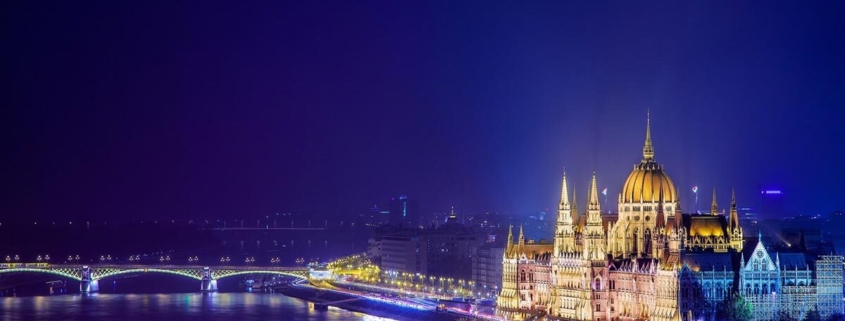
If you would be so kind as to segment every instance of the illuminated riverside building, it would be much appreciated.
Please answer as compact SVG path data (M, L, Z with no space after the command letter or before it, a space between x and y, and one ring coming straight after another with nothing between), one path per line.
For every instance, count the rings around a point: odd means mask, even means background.
M818 309L822 317L842 312L842 256L821 256L816 260L803 254L786 254L772 260L761 241L746 247L734 196L728 215L720 214L714 190L710 213L703 214L682 214L678 194L672 181L655 159L648 123L642 161L634 166L618 197L618 215L615 219L601 212L595 171L587 195L586 213L578 212L574 190L570 201L567 182L564 174L553 245L525 244L521 229L517 241L510 231L503 262L502 288L497 300L498 314L509 319L520 319L541 314L552 320L697 320L714 320L718 305L728 296L739 292L753 304L755 320L771 320L781 310L799 318L812 309ZM824 292L817 300L808 297Z

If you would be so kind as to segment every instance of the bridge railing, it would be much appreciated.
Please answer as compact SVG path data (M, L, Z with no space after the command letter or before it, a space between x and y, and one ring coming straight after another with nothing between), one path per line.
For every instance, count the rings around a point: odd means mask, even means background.
M151 268L160 269L178 269L182 270L189 269L201 269L208 267L214 270L258 271L281 271L285 272L294 271L309 271L309 268L305 267L264 266L243 266L221 265L185 265L163 264L101 264L97 263L93 264L60 264L38 263L0 263L0 269L28 268L55 269L81 268L85 266L93 268L135 269L147 269Z

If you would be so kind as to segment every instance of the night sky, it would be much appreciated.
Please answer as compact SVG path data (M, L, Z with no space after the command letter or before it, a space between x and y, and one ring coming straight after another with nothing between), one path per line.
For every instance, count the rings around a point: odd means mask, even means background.
M583 204L592 170L597 170L600 188L607 187L611 206L631 168L641 159L647 111L651 112L655 156L676 183L685 209L693 209L692 185L701 187L700 209L708 208L712 188L716 186L722 208L729 204L731 186L736 188L740 205L757 205L763 187L784 190L786 208L801 213L827 213L845 207L845 112L845 3L707 1L653 4L645 2L497 1L337 1L273 1L253 6L196 1L190 4L109 1L98 3L20 1L2 8L3 97L0 121L3 152L0 158L0 218L115 220L250 217L284 211L308 211L350 217L401 193L419 201L424 212L446 212L452 204L461 212L495 211L522 215L555 207L564 167Z

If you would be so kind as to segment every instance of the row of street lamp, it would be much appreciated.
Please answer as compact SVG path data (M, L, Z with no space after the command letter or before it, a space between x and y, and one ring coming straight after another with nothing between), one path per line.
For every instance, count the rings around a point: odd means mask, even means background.
M21 259L19 255L5 255L5 262L20 262ZM74 262L79 262L82 258L78 255L69 255L67 258L67 262L73 263ZM36 259L39 262L51 261L51 257L48 255L38 255ZM110 262L114 260L111 255L102 255L98 258L102 262ZM129 262L141 261L141 255L131 255L127 258ZM159 256L159 262L169 262L172 260L170 254L165 256ZM247 264L254 264L256 260L255 257L247 257L243 260ZM188 262L199 262L199 256L188 256ZM279 264L281 261L279 257L274 257L270 259L270 264ZM219 258L221 263L226 263L231 262L231 258L227 256Z

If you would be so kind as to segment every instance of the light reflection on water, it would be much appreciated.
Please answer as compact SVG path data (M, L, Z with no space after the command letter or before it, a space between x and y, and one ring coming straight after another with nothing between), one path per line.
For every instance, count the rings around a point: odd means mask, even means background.
M67 321L76 320L85 321L108 320L131 321L166 320L234 320L239 321L262 320L390 320L331 307L326 311L317 311L308 302L279 294L267 293L171 293L167 294L107 294L22 297L17 298L9 297L0 298L0 321L25 320L56 320Z

